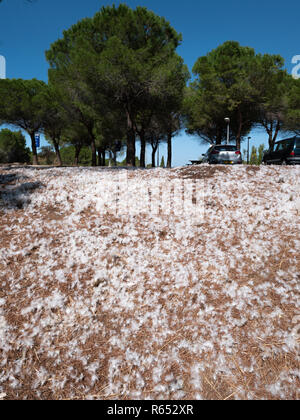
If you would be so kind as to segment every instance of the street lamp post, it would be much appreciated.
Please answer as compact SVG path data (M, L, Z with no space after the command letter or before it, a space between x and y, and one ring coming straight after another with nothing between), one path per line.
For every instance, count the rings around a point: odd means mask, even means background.
M227 121L227 145L229 144L230 134L230 118L227 117L223 120L225 120L226 123Z
M248 137L248 141L247 156L247 165L249 165L250 159L249 158L249 154L250 148L249 148L251 137Z

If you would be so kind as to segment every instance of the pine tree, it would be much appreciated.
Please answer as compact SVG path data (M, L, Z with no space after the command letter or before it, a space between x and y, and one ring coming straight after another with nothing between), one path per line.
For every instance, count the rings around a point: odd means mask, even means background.
M258 149L258 160L257 164L260 165L262 164L265 147L264 144L261 144Z
M4 122L7 124L20 128L28 133L31 139L32 152L34 165L38 164L37 148L35 141L35 134L40 132L42 130L44 111L42 103L43 94L47 86L45 82L34 79L30 80L14 79L4 79L0 81L0 95L1 99L0 104L0 121Z
M254 145L252 148L250 160L250 165L257 165L258 163L257 149Z
M181 35L176 32L165 19L156 15L145 7L138 7L134 10L122 3L119 7L104 7L92 18L83 19L64 33L64 37L53 44L46 53L46 57L50 65L49 76L50 81L54 82L65 88L66 95L70 95L78 115L89 131L91 140L93 139L96 126L103 123L104 116L103 112L117 109L119 114L123 115L126 122L127 155L126 159L127 165L135 166L136 138L136 127L139 117L139 112L151 105L155 110L161 98L161 94L165 96L162 86L170 86L169 80L174 73L174 67L184 68L183 61L178 59L175 52L181 41ZM176 95L178 90L174 88Z

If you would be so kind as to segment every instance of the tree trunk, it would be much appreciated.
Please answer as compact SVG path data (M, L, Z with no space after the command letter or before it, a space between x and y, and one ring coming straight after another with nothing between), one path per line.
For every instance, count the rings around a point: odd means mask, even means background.
M59 146L58 142L57 142L54 140L53 142L55 150L56 156L58 163L59 166L62 166L62 162L60 153Z
M170 133L168 134L167 145L168 151L167 164L167 168L171 168L172 166L172 134Z
M276 124L275 131L273 134L274 122L275 121L271 121L270 123L270 127L268 127L268 123L264 124L264 128L265 127L268 134L269 139L268 140L270 150L272 150L273 147L277 139L281 126L281 124L279 120L278 120Z
M35 134L36 133L32 132L28 134L30 134L32 150L33 158L33 165L38 165L38 158L36 145L35 138Z
M82 146L80 145L75 145L75 160L74 164L77 166L79 166L79 157Z
M238 112L239 122L238 131L236 137L236 145L238 150L242 149L241 148L241 138L243 122L242 121L242 114L239 108Z
M264 127L265 127L269 137L268 141L269 145L269 148L272 149L273 145L273 121L271 121L270 126L270 128L267 121L264 125Z
M109 167L112 167L113 165L113 155L111 150L109 150Z
M92 159L92 165L93 167L97 166L97 156L95 140L96 139L92 138L91 143Z
M152 168L155 168L156 167L155 160L156 150L154 149L152 149Z
M98 146L97 151L97 166L101 166L102 160L102 152L100 148Z
M217 145L221 145L222 143L223 133L223 129L219 127L217 129L216 144Z
M269 136L268 140L269 148L271 150L273 146L273 135L272 131L268 130L268 138Z
M152 168L155 168L156 167L155 162L155 157L158 147L158 143L155 145L154 146L152 142L151 147L152 145Z
M106 162L105 157L106 152L105 149L101 148L99 148L97 149L98 155L98 166L106 166Z
M281 127L281 125L280 121L277 121L275 132L273 138L273 146L276 141Z
M140 167L145 168L146 166L145 160L146 150L146 146L145 133L143 129L140 133L141 150L140 153Z
M113 166L116 167L117 165L117 153L115 149L113 152Z
M131 166L135 167L136 166L135 161L136 148L135 147L135 134L134 125L132 119L128 110L126 110L127 114L127 145L126 162L127 166Z

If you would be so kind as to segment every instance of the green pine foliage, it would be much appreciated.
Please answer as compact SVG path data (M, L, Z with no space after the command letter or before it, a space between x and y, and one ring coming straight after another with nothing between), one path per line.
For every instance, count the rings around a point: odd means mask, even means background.
M252 149L250 157L250 165L257 165L258 163L257 148L254 146L252 146Z
M0 120L6 123L14 126L26 131L29 135L31 139L31 145L34 165L38 163L37 150L35 143L35 134L41 130L43 123L43 114L45 110L42 104L42 96L47 86L44 82L34 79L30 80L14 79L2 79L0 82L0 95L1 99L0 104Z
M67 166L71 166L74 165L75 159L75 146L71 145L63 147L60 150L61 157L63 164ZM84 145L81 149L79 156L79 162L78 162L80 166L90 166L92 162L92 156L90 148Z
M257 164L260 165L262 164L264 152L265 151L265 147L264 144L261 144L258 148L258 158L257 156L258 161Z
M181 37L164 18L143 7L138 7L134 10L122 3L120 6L104 7L92 18L83 19L65 32L63 38L54 43L46 53L46 57L50 65L49 76L50 83L58 87L69 102L70 113L86 127L94 156L95 148L102 145L97 144L97 139L107 140L109 136L105 135L105 126L108 119L107 114L112 115L114 111L117 117L111 126L124 126L123 133L117 140L122 140L125 133L127 148L126 163L135 167L135 145L138 119L146 120L141 115L146 109L158 115L169 112L169 118L180 109L180 104L187 75L187 70L182 60L175 52L181 41Z
M26 140L24 136L21 131L15 132L8 129L2 129L0 132L0 163L12 163L16 162L23 163L30 163L30 150L26 146Z
M267 133L269 145L273 144L286 123L286 127L291 129L297 125L299 111L291 111L292 107L299 110L299 89L297 94L296 83L284 68L284 59L278 55L262 54L256 54L253 48L241 46L238 42L228 41L197 60L193 69L195 79L186 90L184 106L187 133L197 135L205 142L213 142L220 145L226 138L226 128L225 117L230 117L230 139L240 147L242 141L246 139L251 129L261 126Z

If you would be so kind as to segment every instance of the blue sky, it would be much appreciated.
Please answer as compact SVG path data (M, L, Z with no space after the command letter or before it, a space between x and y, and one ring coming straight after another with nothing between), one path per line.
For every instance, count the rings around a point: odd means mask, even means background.
M291 73L293 66L291 62L293 56L300 54L299 18L300 10L300 2L295 0L280 1L276 0L254 0L250 1L232 0L213 0L205 2L197 0L129 0L124 3L134 8L139 5L147 7L159 15L164 16L183 37L183 41L178 51L191 71L194 64L198 57L205 54L227 40L238 40L242 46L250 46L260 53L280 54L285 60L287 69ZM91 16L103 6L122 3L121 1L77 0L34 0L30 3L25 0L3 0L0 6L0 54L6 58L6 78L35 78L47 81L47 64L44 53L52 43L62 36L62 32L82 18ZM200 144L198 139L181 133L174 141L174 156L173 163L175 166L187 164L190 159L197 159L208 147ZM252 143L256 145L267 142L266 134L260 130L251 133ZM166 155L165 147L161 147L160 155ZM150 160L149 152L146 160Z

